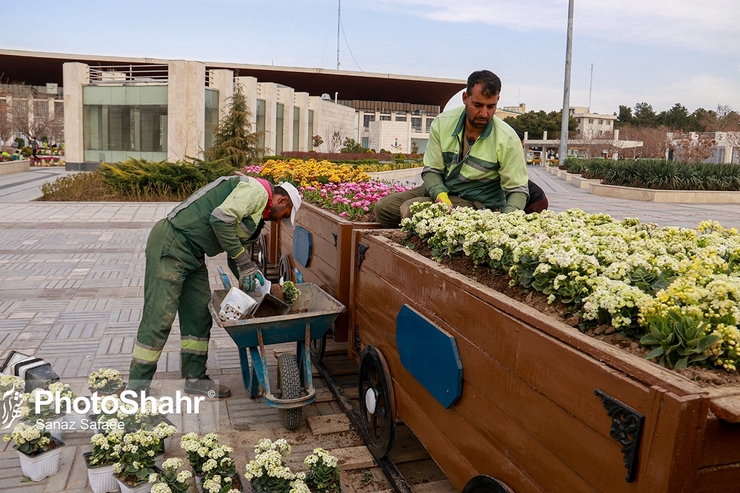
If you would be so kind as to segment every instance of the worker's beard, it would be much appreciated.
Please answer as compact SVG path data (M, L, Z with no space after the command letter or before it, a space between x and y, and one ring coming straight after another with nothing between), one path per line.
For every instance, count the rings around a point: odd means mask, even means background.
M273 205L271 208L269 215L269 220L275 221L280 219L282 216L284 212L289 206L286 204L281 206L277 205Z

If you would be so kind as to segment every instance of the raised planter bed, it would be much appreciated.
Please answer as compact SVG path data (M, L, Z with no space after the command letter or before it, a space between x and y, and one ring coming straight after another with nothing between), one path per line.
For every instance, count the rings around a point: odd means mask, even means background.
M279 246L281 254L281 272L292 274L296 266L302 275L302 281L315 283L345 306L348 305L349 300L352 247L352 231L356 229L369 229L381 227L379 223L369 222L354 222L346 220L332 213L310 204L304 203L296 214L296 229L287 228L280 224L279 229ZM339 342L347 341L349 315L345 312L338 317L335 323L334 339Z
M9 161L4 161L0 162L0 175L7 174L29 171L30 169L30 160L11 160Z
M360 401L375 455L383 455L392 441L394 420L402 420L413 431L459 491L478 474L498 479L516 492L736 492L740 483L740 400L738 389L715 390L702 388L686 378L584 334L563 323L446 268L372 231L354 232L350 302L351 352L360 362Z

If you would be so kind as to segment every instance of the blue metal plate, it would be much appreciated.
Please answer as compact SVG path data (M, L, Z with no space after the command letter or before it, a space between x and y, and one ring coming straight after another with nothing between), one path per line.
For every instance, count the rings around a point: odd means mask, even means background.
M415 310L407 305L403 305L396 318L396 341L402 365L441 404L446 408L450 407L461 397L462 387L462 365L454 337L435 325Z
M295 226L293 237L293 256L296 261L297 262L304 267L308 267L312 256L312 234L307 230L300 226Z

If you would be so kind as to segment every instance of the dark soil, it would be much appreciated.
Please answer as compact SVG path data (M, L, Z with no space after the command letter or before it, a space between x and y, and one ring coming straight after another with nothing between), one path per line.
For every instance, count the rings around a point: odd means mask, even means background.
M528 290L520 286L509 286L510 277L494 273L488 268L481 266L475 266L469 257L443 258L439 263L482 284L525 304L578 330L582 320L580 315L569 313L568 306L560 302L547 304L547 296L533 290ZM723 370L698 367L693 367L676 371L692 380L701 387L740 386L740 374L727 372ZM646 348L639 345L638 341L619 332L614 327L602 325L585 329L585 334L618 347L625 351L644 358L650 351ZM415 252L427 258L433 259L429 246L418 237L409 237L406 233L399 230L384 230L377 232L399 244L411 247Z
M270 290L270 294L279 300L284 302L284 297L283 293L282 286L276 282L271 284Z

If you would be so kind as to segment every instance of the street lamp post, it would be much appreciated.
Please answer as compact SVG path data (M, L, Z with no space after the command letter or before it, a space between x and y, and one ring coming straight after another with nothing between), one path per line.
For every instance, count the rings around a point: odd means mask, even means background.
M559 164L562 164L567 157L568 142L570 86L571 68L572 43L573 23L573 14L574 0L569 0L568 15L568 23L565 68L563 104L561 126L561 136L559 152Z

